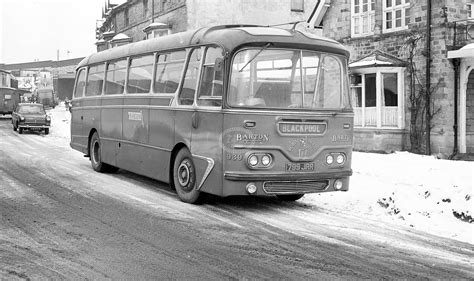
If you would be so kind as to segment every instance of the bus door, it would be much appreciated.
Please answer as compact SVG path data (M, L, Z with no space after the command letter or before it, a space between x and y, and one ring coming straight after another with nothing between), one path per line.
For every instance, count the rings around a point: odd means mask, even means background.
M122 119L122 140L119 145L118 162L118 166L130 171L151 176L147 171L151 171L151 166L153 151L148 145L149 141L149 126L150 122L149 117L150 97L152 76L154 59L154 53L143 56L129 58L129 70L123 104Z
M218 169L222 153L221 139L223 116L221 110L223 83L223 68L222 49L214 47L204 47L192 51L186 71L181 92L178 98L178 103L189 110L185 110L177 112L176 124L177 136L185 137L187 134L190 140L189 145L196 169L197 188L218 194L221 186L219 176L212 176L219 173L209 173L213 170ZM213 183L210 185L204 185L205 181Z
M83 68L78 70L76 78L71 111L71 146L75 149L79 150L85 154L87 154L87 139L83 135L83 118L84 112L82 107L83 103L82 101L84 94L86 86L86 77L87 69Z

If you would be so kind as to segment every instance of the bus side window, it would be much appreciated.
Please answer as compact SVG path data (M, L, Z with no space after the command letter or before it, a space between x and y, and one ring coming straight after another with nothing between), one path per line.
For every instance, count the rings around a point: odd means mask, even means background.
M122 60L110 62L107 65L106 79L105 86L105 95L123 94L126 76L127 66L127 59L122 59Z
M199 68L202 55L201 54L201 49L192 49L191 53L185 74L183 84L183 86L179 95L179 104L184 105L193 105L194 96L196 91L197 80L199 76Z
M86 83L86 73L85 69L80 69L78 74L77 77L76 86L74 92L74 97L77 98L82 97L83 95Z
M148 93L150 92L152 76L154 56L152 55L146 55L148 56L138 57L132 58L130 62L130 67L127 86L127 93L131 94L140 93Z
M101 95L104 77L104 72L105 68L103 64L99 64L101 65L90 66L87 79L87 83L85 96L94 96Z
M205 55L205 60L203 65L201 81L198 93L198 97L197 104L203 106L221 106L222 102L223 86L223 53L221 48L211 47L207 47Z
M178 87L185 61L186 53L185 51L178 51L176 52L159 54L156 66L156 71L154 82L154 92L157 93L168 93L168 94L177 92Z

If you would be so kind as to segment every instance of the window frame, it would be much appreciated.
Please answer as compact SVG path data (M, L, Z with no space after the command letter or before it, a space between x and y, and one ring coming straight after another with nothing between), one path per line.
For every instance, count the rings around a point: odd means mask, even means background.
M128 95L147 95L151 93L152 93L154 84L154 74L156 66L156 53L146 53L138 55L127 57L127 66L125 88L125 93ZM151 63L152 70L150 78L150 83L148 92L138 93L129 93L128 88L129 90L129 81L130 75L132 72L132 64L134 59L144 58L147 57L151 57Z
M182 83L183 83L184 72L187 66L188 52L188 50L184 49L176 49L174 50L168 50L157 52L155 55L155 57L153 69L152 86L151 93L152 94L159 96L171 96L175 98L176 98L180 91ZM175 91L166 93L164 92L158 92L156 89L156 77L158 74L158 70L159 60L160 56L161 56L173 53L177 53L180 52L185 52L184 59L182 62L182 67L181 69L177 87ZM169 64L178 62L179 61L175 61L171 62L167 62L166 64Z
M468 13L467 14L467 19L474 19L474 3L468 3L467 5L466 3L466 8Z
M87 84L87 77L88 67L83 67L79 69L78 68L76 75L74 86L73 98L83 98L85 93L85 91ZM79 81L79 79L78 79L81 72L84 72L85 77L84 82L85 82L81 95L79 96L76 95L77 85Z
M128 57L124 57L126 58L120 58L106 61L105 72L104 80L104 84L103 95L105 96L124 95L126 91L126 86L128 78L129 68L128 63L129 65L129 61ZM123 86L122 84L123 89L122 93L118 94L108 94L106 93L107 89L108 75L109 65L112 63L118 62L119 61L124 61L126 65L125 70L125 78Z
M382 19L382 29L383 33L389 33L408 29L408 23L406 21L407 16L406 11L411 8L411 0L400 0L402 4L396 5L396 0L389 0L393 2L392 3L391 7L387 7L387 0L383 0ZM396 13L399 9L401 12L401 27L396 27L396 20L397 22ZM387 29L387 13L391 13L392 16L391 21L392 27Z
M365 13L363 10L363 0L351 0L350 2L351 10L351 37L362 37L369 36L374 34L375 20L375 0L367 0L368 9ZM364 24L363 18L367 18L368 22L368 28L367 32L363 32ZM356 13L356 5L354 4L358 1L359 5L359 11L360 12ZM359 28L359 32L356 34L356 26ZM358 24L356 24L356 20L358 20Z
M104 91L105 80L106 70L106 63L104 62L100 62L102 63L97 63L89 65L88 65L87 69L86 84L83 97L95 97L102 96ZM99 94L93 95L87 95L89 82L90 72L90 68L95 67L97 66L98 67L102 66L103 67L102 78L102 84L101 89Z
M356 124L354 121L354 128L365 129L375 129L398 130L405 129L405 85L404 81L405 73L405 67L368 67L370 68L355 69L351 70L351 75L362 75L361 84L355 85L350 82L351 99L352 101L352 88L361 87L361 106L357 107L353 103L354 114L356 114L356 108L361 108L361 124ZM397 76L397 105L398 109L397 126L388 126L382 124L383 116L382 104L383 86L383 74L391 74L396 72ZM366 126L365 105L365 75L369 74L376 74L376 126Z

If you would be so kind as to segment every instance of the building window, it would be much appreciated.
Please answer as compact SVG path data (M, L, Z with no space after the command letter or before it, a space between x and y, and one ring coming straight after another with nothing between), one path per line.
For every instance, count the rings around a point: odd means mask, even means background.
M404 102L403 79L403 68L379 68L374 71L374 69L364 69L363 72L354 73L351 78L351 97L355 115L354 122L354 127L371 128L384 128L403 129L403 106Z
M410 0L383 0L383 32L390 32L407 29L410 22Z
M294 12L304 12L304 0L291 0L291 11Z
M371 35L374 33L375 17L375 0L351 0L351 33L352 37L357 37Z
M474 19L474 4L467 4L467 6L468 16L467 14L468 19Z

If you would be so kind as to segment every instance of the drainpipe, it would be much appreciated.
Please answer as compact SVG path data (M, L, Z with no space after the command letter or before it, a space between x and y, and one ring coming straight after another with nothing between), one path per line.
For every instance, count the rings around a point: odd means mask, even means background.
M458 105L459 83L460 59L456 58L452 60L452 62L454 66L454 123L453 127L454 133L454 143L453 152L450 158L453 158L458 152Z
M151 23L154 23L154 13L155 9L154 8L154 4L155 0L152 0L152 9L151 7L152 12L151 19Z
M426 90L425 97L426 107L426 125L425 129L426 137L426 152L425 150L426 155L431 155L431 140L430 136L431 128L431 122L430 118L431 112L431 99L430 95L431 75L431 27L432 11L431 0L427 0L427 19L426 42Z

